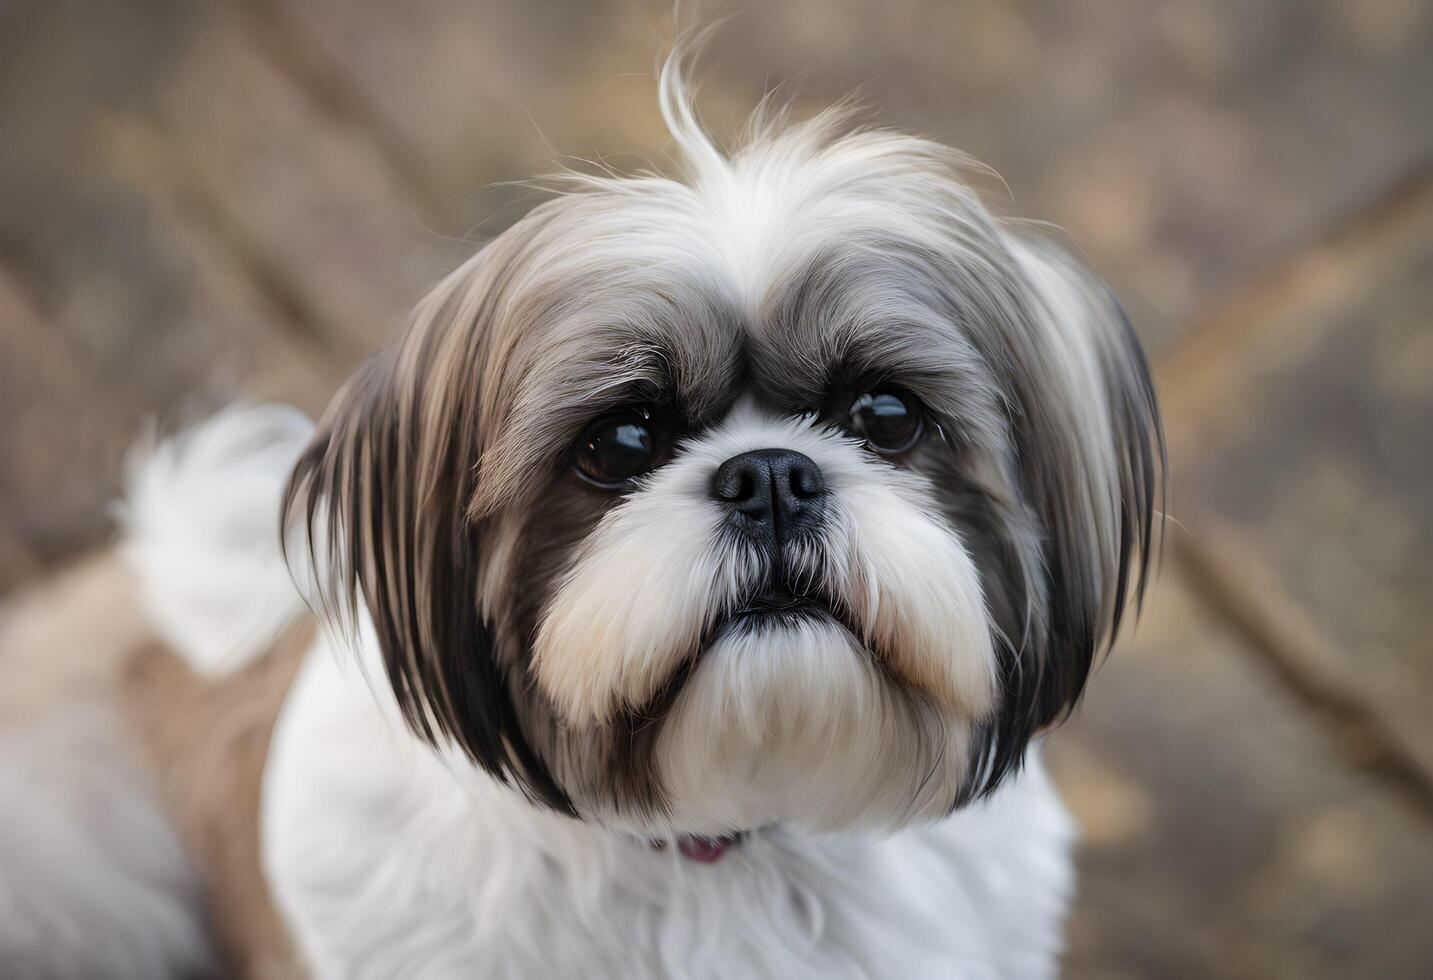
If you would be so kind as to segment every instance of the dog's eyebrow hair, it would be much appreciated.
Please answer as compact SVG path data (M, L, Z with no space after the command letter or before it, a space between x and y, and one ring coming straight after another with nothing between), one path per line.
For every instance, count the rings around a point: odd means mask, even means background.
M938 268L944 261L922 246L891 238L868 240L859 247L831 246L815 254L790 280L766 315L770 328L755 338L763 349L754 363L767 365L762 385L778 397L825 398L845 387L886 381L908 387L941 416L975 416L978 429L1004 431L998 393L989 386L990 369L979 349L971 342L963 311L963 296L949 292ZM777 374L771 365L782 365Z
M670 384L642 379L617 379L612 385L593 392L589 395L564 398L556 395L546 406L543 416L509 417L508 427L519 437L537 443L558 443L564 445L580 433L584 425L613 411L628 407L663 405L672 401L674 396Z
M523 381L493 443L486 448L478 472L478 483L470 514L489 512L560 463L585 425L609 412L627 405L680 403L682 397L668 359L652 347L615 359L608 350L595 357L568 359L548 364Z

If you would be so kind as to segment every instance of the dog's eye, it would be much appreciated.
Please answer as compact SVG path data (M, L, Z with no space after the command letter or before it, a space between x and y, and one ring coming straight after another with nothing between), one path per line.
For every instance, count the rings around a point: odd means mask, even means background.
M891 388L878 388L858 395L853 401L848 411L848 427L852 433L865 439L872 448L881 453L891 455L902 453L912 448L919 439L923 430L923 420L919 402L909 394Z
M660 448L658 436L649 413L642 411L629 411L599 418L586 428L575 446L574 467L578 474L590 483L606 489L620 489L632 479L655 466Z

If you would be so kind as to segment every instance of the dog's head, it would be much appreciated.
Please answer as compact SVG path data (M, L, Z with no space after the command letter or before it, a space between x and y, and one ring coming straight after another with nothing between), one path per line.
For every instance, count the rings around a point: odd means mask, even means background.
M938 816L996 786L1020 761L1032 736L1067 714L1146 571L1162 457L1155 400L1139 345L1111 294L1056 249L992 218L960 177L960 157L928 141L847 127L838 113L786 128L768 126L726 157L700 132L672 69L663 78L663 108L685 163L684 177L594 178L538 207L448 278L420 306L398 344L366 365L337 398L290 484L288 515L311 530L330 613L370 618L395 696L411 727L549 806L644 833L721 835L778 821L816 828L897 826Z

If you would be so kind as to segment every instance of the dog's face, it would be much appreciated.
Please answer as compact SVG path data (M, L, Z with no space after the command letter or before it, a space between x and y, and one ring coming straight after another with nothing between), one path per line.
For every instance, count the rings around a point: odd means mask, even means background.
M1020 760L1031 737L1070 709L1145 568L1160 458L1156 410L1143 359L1115 301L1060 254L995 222L957 176L952 154L926 142L883 133L839 134L831 117L760 138L728 160L717 156L674 95L666 110L692 173L685 182L654 177L602 180L540 206L437 288L396 346L366 366L337 399L294 477L288 508L316 532L329 607L351 613L356 595L371 618L395 694L411 725L548 805L643 833L720 835L780 821L813 828L892 827L939 816L996 785Z

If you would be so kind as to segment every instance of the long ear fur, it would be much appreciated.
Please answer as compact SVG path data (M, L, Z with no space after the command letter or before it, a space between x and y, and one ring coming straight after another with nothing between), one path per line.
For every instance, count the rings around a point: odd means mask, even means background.
M375 629L387 676L406 722L416 734L433 744L452 739L480 766L502 781L512 780L534 798L564 812L573 812L569 800L522 734L509 677L478 607L479 534L465 512L474 492L479 426L476 380L481 376L474 343L457 340L474 332L453 327L452 317L475 312L458 296L444 298L439 293L422 307L400 345L369 361L340 392L295 469L285 496L284 525L305 531L323 613L352 639L362 604Z
M1033 329L1006 350L1013 430L1021 482L1042 530L1039 568L1025 568L1021 590L1031 607L1023 635L1008 637L1003 666L1003 703L994 720L974 791L988 794L1021 760L1030 738L1067 716L1078 702L1097 657L1114 639L1130 599L1141 601L1162 515L1166 465L1163 431L1146 358L1124 312L1108 289L1062 252L1045 242L1012 238L1008 243L1027 291Z

